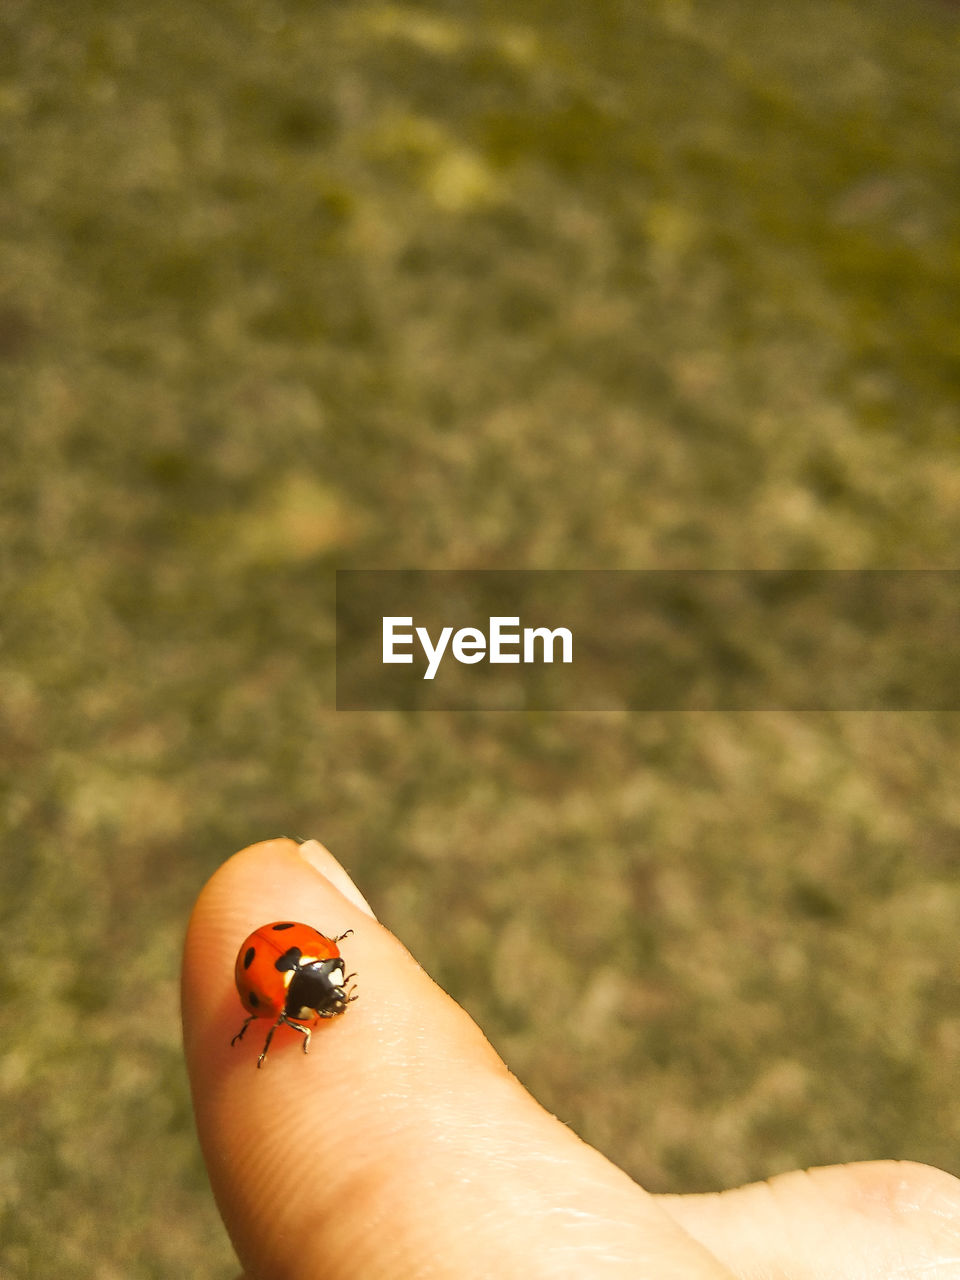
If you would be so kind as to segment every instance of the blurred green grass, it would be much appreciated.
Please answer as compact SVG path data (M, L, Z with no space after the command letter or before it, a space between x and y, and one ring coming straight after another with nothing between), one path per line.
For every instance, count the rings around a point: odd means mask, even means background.
M954 566L960 526L956 15L947 4L752 0L453 5L249 0L157 6L8 0L0 17L0 678L3 958L0 967L0 1271L13 1277L233 1275L195 1146L179 1050L175 984L184 919L201 880L235 847L276 832L319 835L346 861L382 916L474 1015L542 1101L655 1190L716 1188L800 1165L873 1156L910 1156L960 1172L960 1010L952 961L960 917L954 715L338 715L332 711L333 567Z

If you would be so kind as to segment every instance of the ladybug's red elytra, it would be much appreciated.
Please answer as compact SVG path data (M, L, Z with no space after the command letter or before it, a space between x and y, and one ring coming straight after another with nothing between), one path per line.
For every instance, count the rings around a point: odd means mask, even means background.
M309 925L286 920L258 927L241 945L236 959L235 980L240 998L249 1015L232 1041L231 1046L242 1038L250 1022L263 1018L275 1019L256 1065L261 1068L275 1031L283 1024L303 1034L303 1052L308 1052L312 1029L307 1024L341 1015L357 995L347 985L354 974L345 974L345 965L337 944L354 931L350 930L331 939Z

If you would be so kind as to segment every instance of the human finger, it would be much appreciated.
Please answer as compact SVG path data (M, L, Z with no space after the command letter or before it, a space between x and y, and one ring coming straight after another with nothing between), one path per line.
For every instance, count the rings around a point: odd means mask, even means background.
M585 1274L617 1280L649 1274L665 1280L729 1280L729 1273L641 1188L536 1103L512 1076L467 1014L436 986L395 938L377 923L343 871L321 846L280 839L254 845L225 862L201 893L191 919L185 948L183 982L184 1038L200 1138L218 1203L249 1279L402 1280L428 1275L437 1280L524 1280ZM257 1044L229 1045L243 1015L233 984L233 963L240 943L258 924L282 919L303 920L331 936L352 929L341 950L358 977L359 999L341 1016L318 1028L305 1058L293 1033L279 1029L262 1072L256 1069Z

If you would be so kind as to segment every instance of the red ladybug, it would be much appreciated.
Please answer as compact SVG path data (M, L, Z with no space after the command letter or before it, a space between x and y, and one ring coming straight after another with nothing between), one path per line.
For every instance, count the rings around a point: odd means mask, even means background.
M236 959L235 980L240 998L249 1015L232 1041L231 1046L242 1038L250 1022L259 1018L275 1019L256 1065L262 1066L274 1032L281 1025L286 1025L303 1034L303 1051L307 1052L311 1036L310 1027L303 1024L339 1016L357 996L346 985L354 975L344 973L344 963L337 944L353 930L330 939L309 925L292 922L277 922L259 927L241 945Z

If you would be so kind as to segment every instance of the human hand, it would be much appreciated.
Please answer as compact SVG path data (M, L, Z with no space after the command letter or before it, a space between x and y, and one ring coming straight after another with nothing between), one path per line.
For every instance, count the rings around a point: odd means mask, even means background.
M960 1279L960 1182L944 1172L914 1163L878 1162L798 1172L718 1195L652 1196L540 1107L511 1075L467 1014L437 987L393 936L380 926L345 872L319 843L277 839L249 846L222 866L201 893L189 925L183 972L184 1038L199 1133L213 1189L248 1280L598 1280L904 1280ZM306 1059L297 1037L278 1031L263 1071L256 1070L259 1035L230 1049L242 1013L232 980L236 949L253 927L284 917L309 922L332 934L355 930L344 950L359 976L360 998L344 1016L318 1028Z

